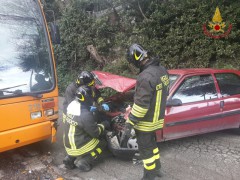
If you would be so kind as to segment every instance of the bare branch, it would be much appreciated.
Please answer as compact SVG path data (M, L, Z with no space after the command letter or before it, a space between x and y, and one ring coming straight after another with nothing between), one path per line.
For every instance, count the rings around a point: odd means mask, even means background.
M147 20L149 20L145 15L143 12L139 2L139 0L138 1L138 6L141 13L143 17Z

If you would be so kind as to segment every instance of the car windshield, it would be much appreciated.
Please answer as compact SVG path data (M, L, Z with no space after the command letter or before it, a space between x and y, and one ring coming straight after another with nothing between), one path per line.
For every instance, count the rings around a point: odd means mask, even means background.
M170 89L176 81L178 79L179 75L173 74L169 74L170 85Z
M23 93L48 91L54 87L54 81L53 66L48 41L46 37L46 31L40 9L36 0L8 0L6 1L0 1L0 73L0 97L15 96Z

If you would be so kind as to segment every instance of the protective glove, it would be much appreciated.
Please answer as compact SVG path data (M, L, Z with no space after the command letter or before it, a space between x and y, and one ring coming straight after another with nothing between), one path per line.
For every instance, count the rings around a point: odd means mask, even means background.
M90 106L90 112L95 112L97 109L98 108L94 106Z
M109 111L110 109L108 104L104 103L101 105L101 106L104 111Z
M110 125L109 121L106 120L100 123L104 126L105 130L109 130L110 129Z

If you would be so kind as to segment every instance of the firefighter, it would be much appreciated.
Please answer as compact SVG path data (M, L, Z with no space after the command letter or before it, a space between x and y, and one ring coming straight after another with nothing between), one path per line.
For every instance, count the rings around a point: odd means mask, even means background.
M75 82L70 83L66 89L65 94L65 99L63 103L63 119L67 118L66 117L66 110L68 105L73 101L75 97L75 93L78 87L83 86L81 85L86 85L93 88L93 92L94 100L96 103L96 105L100 106L101 110L105 111L109 111L109 106L106 104L101 96L100 92L95 88L95 80L97 84L101 85L101 83L100 81L94 73L89 71L82 71L78 76ZM94 106L93 105L91 111L96 111L96 107Z
M141 46L137 44L132 44L127 53L127 60L138 68L140 68L140 72L137 78L137 80L134 97L134 103L132 107L131 111L126 121L125 132L128 137L131 135L131 130L133 127L136 133L137 140L140 156L143 162L144 168L144 173L142 179L153 179L163 176L160 170L161 166L160 159L160 154L159 150L157 146L155 134L156 130L162 129L164 124L164 120L166 101L168 95L169 87L169 76L167 71L164 67L159 64L159 60L156 58L150 57L149 53L145 50Z
M93 165L94 165L102 154L106 145L106 142L103 137L105 130L110 127L109 121L102 121L101 124L97 124L93 115L93 112L90 111L90 107L92 106L94 99L92 95L92 88L88 86L83 85L78 88L76 92L76 99L74 100L68 105L66 113L66 117L63 121L64 125L64 132L63 139L65 148L67 155L63 161L67 169L72 169L78 167L81 171L86 172L91 170Z

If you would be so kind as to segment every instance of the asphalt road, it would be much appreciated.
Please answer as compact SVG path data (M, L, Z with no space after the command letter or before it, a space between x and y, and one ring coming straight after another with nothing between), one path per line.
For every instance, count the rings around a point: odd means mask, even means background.
M235 130L228 130L212 133L159 143L163 174L165 175L160 179L167 180L240 180L240 129ZM58 131L58 142L52 145L48 140L44 141L20 148L2 153L0 153L0 180L54 180L61 177L66 180L136 180L141 179L143 169L141 165L135 165L130 161L124 161L115 157L110 156L88 173L84 173L80 172L76 169L72 170L66 170L62 164L62 160L65 156L65 152L62 143L62 125L60 124ZM62 99L61 97L59 102L61 115Z

